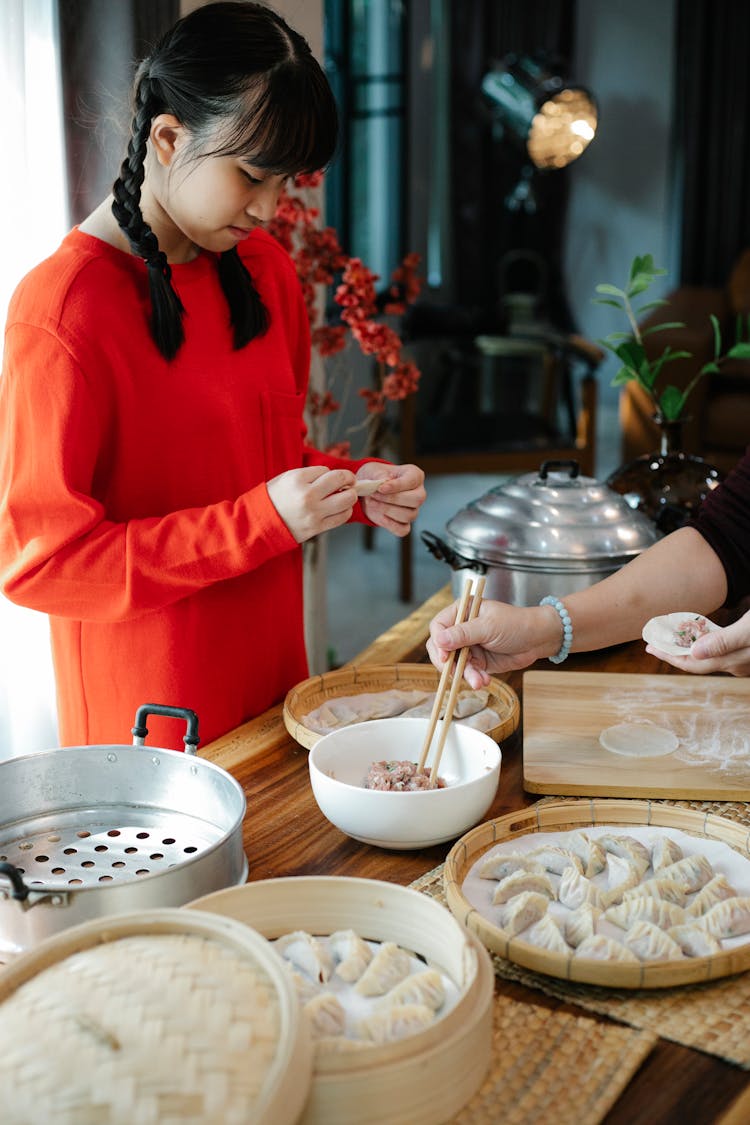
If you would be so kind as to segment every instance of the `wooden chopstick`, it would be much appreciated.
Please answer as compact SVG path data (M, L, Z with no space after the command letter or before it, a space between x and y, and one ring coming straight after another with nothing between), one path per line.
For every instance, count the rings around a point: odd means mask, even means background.
M451 689L442 723L441 733L430 775L430 785L434 788L437 783L438 769L452 719L466 664L470 650L470 646L460 649ZM473 593L471 607L467 621L475 619L479 612L485 585L485 577L479 577Z
M418 763L417 773L423 772L433 736L440 714L453 667L457 653L456 649L449 654L443 667L433 706L427 731ZM472 579L467 577L458 605L454 624L464 623L468 603L472 586Z

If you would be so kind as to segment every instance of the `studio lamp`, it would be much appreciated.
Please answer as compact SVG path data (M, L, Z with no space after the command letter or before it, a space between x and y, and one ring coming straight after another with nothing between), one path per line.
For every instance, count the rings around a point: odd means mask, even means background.
M597 125L597 107L593 95L581 85L567 81L545 60L532 56L508 55L484 76L481 87L492 108L496 136L509 135L521 148L530 165L523 170L519 184L506 202L512 210L521 206L531 209L524 201L533 199L530 182L534 169L546 170L563 168L579 157L595 136Z

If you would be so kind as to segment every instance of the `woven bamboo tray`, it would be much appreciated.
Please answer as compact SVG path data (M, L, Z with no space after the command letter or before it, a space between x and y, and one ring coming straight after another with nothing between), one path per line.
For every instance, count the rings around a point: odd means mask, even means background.
M312 677L289 690L284 703L283 718L288 733L302 746L310 750L322 736L304 725L304 717L327 701L369 692L383 692L394 689L436 692L441 674L430 664L370 665L348 666L339 670ZM507 738L517 729L520 716L520 703L516 692L502 681L493 679L489 686L488 705L499 713L501 722L486 733L498 743Z
M312 1074L312 1048L291 979L262 936L228 917L188 912L174 908L97 919L66 930L18 958L0 976L0 1081L3 1087L3 1121L52 1121L64 1125L97 1121L115 1125L163 1121L192 1125L239 1125L248 1121L292 1125L302 1112Z
M750 942L712 956L636 964L593 960L542 950L516 937L511 937L479 913L466 898L462 890L467 873L480 856L496 844L533 833L583 829L587 826L656 826L682 830L690 835L723 842L745 857L750 859L750 832L748 828L720 816L638 800L583 799L579 801L551 802L489 821L468 832L451 850L445 862L444 883L447 903L456 918L476 933L487 948L504 958L540 973L570 981L627 989L660 988L705 982L747 970L750 966Z
M311 1091L300 1125L378 1125L431 1125L451 1119L480 1087L491 1061L494 977L490 956L475 936L460 925L444 906L408 888L375 880L341 877L291 877L254 882L202 897L183 909L224 914L245 923L269 939L300 929L320 936L351 927L367 940L395 942L445 972L461 990L457 1003L425 1030L396 1042L347 1053L317 1049Z

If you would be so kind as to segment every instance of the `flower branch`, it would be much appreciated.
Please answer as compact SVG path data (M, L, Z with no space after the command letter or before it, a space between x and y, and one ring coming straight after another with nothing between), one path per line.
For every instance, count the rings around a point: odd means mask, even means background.
M366 411L362 424L349 427L348 434L375 427L388 402L401 400L416 392L420 376L418 366L403 356L403 342L398 332L378 318L382 316L401 315L418 296L421 286L418 270L419 255L408 254L392 275L389 290L381 312L375 284L380 278L359 259L344 254L334 228L318 226L319 209L311 205L305 195L322 184L322 173L295 177L293 190L282 193L276 215L267 228L291 254L301 284L311 328L312 345L325 361L343 352L352 340L364 356L371 356L377 365L378 386L358 390ZM334 393L332 372L326 364L327 377L332 381L323 392L311 390L308 399L308 410L313 418L339 414L349 395L352 374L345 372L343 391ZM338 306L337 323L327 323L321 289L328 292L334 285L333 302ZM325 451L345 455L350 454L351 440L339 440L328 445Z

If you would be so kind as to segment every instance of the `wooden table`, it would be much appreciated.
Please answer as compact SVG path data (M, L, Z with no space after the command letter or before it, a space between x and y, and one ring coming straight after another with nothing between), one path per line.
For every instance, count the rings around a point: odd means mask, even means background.
M309 784L307 753L286 733L279 705L205 747L200 754L228 770L242 785L249 801L244 830L244 844L252 880L293 875L333 875L367 877L408 884L442 862L451 846L446 844L414 852L392 852L355 842L334 828L319 811ZM661 1039L604 1121L608 1125L702 1125L722 1121L724 1125L739 1125L750 1120L750 1074L711 1056ZM447 586L411 614L381 635L351 663L360 664L426 661L425 644L429 623L434 614L452 599ZM599 652L572 656L560 669L609 672L668 673L676 671L647 654L640 642ZM539 798L523 791L520 731L503 745L502 783L487 819L525 808ZM498 980L497 987L515 998L554 1008L581 1010L514 983ZM522 672L505 677L520 696ZM743 1105L730 1106L741 1096Z

